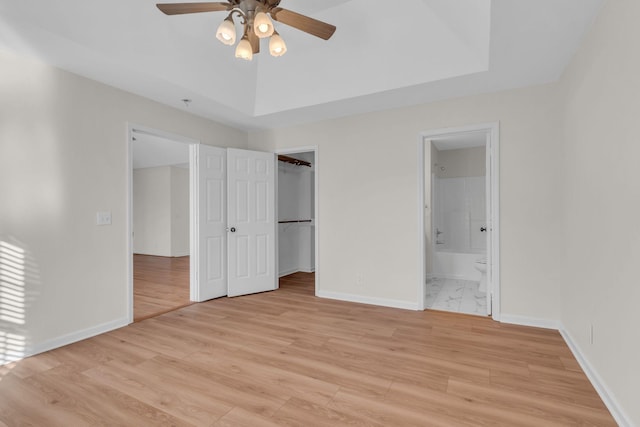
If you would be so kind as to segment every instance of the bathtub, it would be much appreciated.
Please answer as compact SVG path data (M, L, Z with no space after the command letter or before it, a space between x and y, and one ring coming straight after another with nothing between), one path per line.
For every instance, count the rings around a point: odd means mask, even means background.
M436 251L433 258L433 277L479 281L482 274L473 266L476 260L485 256L483 253L461 253L442 251Z

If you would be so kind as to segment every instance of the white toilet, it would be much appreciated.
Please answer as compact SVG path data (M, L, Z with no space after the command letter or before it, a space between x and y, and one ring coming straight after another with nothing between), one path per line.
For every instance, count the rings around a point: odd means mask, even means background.
M476 260L474 264L475 268L481 273L481 278L479 284L478 291L486 294L487 288L487 258L483 257Z

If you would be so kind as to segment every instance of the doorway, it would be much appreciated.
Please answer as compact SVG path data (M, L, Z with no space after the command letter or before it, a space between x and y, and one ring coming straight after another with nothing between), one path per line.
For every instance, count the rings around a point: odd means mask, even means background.
M136 125L129 125L128 134L129 145L127 226L128 262L128 318L131 323L134 319L134 271L133 258L135 238L133 212L133 139L141 135L168 140L188 148L189 202L189 267L188 272L189 302L200 302L224 296L238 296L277 289L277 266L276 165L274 153L210 146L191 139Z
M132 303L131 312L133 321L140 321L190 304L192 300L190 291L191 263L191 175L190 146L193 142L180 137L133 125L130 129L131 164L130 173L130 196L131 258L130 263L131 273Z
M278 252L278 274L281 285L301 286L317 294L317 287L318 197L318 181L317 177L318 165L317 147L301 147L277 151L278 167ZM313 283L313 287L308 286Z
M420 135L421 168L420 203L421 232L420 236L422 273L419 298L423 308L486 316L491 316L498 321L500 312L499 251L498 123L426 132Z

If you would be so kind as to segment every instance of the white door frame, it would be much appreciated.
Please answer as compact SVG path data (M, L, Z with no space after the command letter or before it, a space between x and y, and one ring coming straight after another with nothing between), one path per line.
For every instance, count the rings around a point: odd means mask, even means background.
M191 251L190 256L190 300L194 302L197 283L195 277L194 256L197 256L197 250L194 254L195 234L196 230L195 223L195 216L198 210L194 209L194 204L197 200L196 186L194 184L197 180L197 172L192 153L195 145L200 144L200 141L183 136L140 125L133 123L127 123L128 158L127 163L127 205L126 210L127 220L126 225L127 235L126 239L127 249L127 279L128 283L127 302L127 315L129 323L133 323L134 316L133 277L133 157L133 138L136 133L146 134L159 137L186 144L189 148L190 152L190 244Z
M421 132L418 138L418 188L419 192L418 196L419 232L418 240L419 248L419 266L417 290L418 308L423 311L425 307L424 303L426 288L426 257L427 253L425 245L425 178L427 171L424 159L425 151L424 139L435 139L440 137L473 132L486 132L488 136L486 151L491 167L490 174L491 190L491 222L492 226L491 239L491 273L492 283L490 284L492 292L492 319L500 321L500 257L499 186L499 122L481 124L432 130Z
M317 296L319 292L319 277L320 273L319 262L319 229L320 225L319 210L319 155L318 157L319 151L317 144L312 146L304 146L275 150L276 157L279 154L292 154L306 152L314 152L314 226L315 224L314 237L315 289L314 294ZM279 262L278 257L279 246L278 238L280 233L276 233L276 267L279 271ZM276 209L278 205L278 184L276 180ZM276 162L278 162L277 157L276 158ZM278 174L276 172L276 179Z

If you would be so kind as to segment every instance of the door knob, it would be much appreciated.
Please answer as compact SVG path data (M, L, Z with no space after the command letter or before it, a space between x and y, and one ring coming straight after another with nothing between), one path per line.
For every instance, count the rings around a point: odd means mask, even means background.
M236 232L236 228L235 227L231 227L230 230L230 232L234 233Z
M485 227L481 227L480 230L482 232L486 232L487 230L487 228Z

